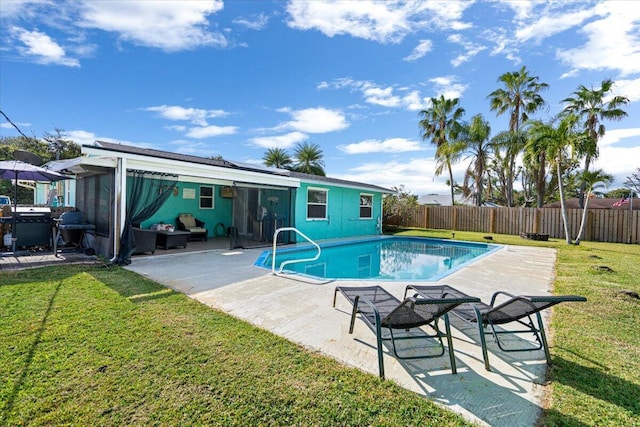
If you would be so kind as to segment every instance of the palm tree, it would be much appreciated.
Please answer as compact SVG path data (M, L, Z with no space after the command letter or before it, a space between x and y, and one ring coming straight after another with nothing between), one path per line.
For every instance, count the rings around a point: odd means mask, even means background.
M303 143L299 143L294 150L294 157L296 161L293 169L298 172L322 176L325 176L323 154L319 145L307 142Z
M567 244L572 244L572 238L569 231L563 177L564 173L563 166L566 162L567 156L572 155L575 147L585 135L576 132L577 116L569 114L557 117L557 125L538 122L531 123L530 135L532 143L543 147L548 156L548 160L556 167L557 174L562 216L566 240Z
M492 138L491 143L491 147L493 150L493 169L500 183L500 188L504 202L509 206L513 206L513 184L518 176L518 172L515 166L515 161L519 153L521 153L526 144L527 136L522 129L517 131L502 131Z
M589 200L592 194L598 194L600 189L608 186L613 180L613 176L609 174L604 173L601 168L592 172L584 170L582 177L582 182L586 183L586 198L584 204L580 227L574 244L579 246L586 222L587 212Z
M472 166L468 166L475 182L476 192L475 196L476 202L476 206L481 206L483 202L483 179L488 166L490 154L490 145L489 138L491 131L490 125L481 114L476 114L464 131L465 147L469 154L466 159L471 159Z
M543 107L546 103L539 92L548 88L548 84L539 82L539 77L530 76L528 70L524 66L518 71L505 73L498 78L498 82L503 84L505 88L500 88L489 94L490 108L498 115L509 112L509 132L516 133L520 131L521 125L529 119L529 115L534 113ZM515 178L516 159L521 150L511 149L506 157L508 166L507 175L507 200L508 206L513 206L513 185Z
M585 162L584 171L588 172L592 159L598 158L598 150L597 145L598 141L605 133L605 126L600 122L603 120L622 120L628 114L619 107L629 104L629 99L623 96L614 96L605 102L605 100L610 94L614 83L610 78L602 81L600 89L589 89L583 85L580 85L577 90L573 92L573 97L566 98L562 101L567 104L564 111L575 114L584 121L584 128L589 137L587 145L584 150ZM584 194L587 183L581 183L579 199L581 209L584 203Z
M525 144L523 162L526 168L531 171L533 176L532 180L535 179L535 185L537 196L537 207L542 208L545 202L546 190L547 163L548 165L547 156L546 145L544 141L533 139L528 139Z
M292 162L291 158L285 149L281 148L277 148L269 148L265 153L263 157L264 164L269 167L272 167L284 169L290 169Z
M430 140L436 147L435 157L440 164L438 168L442 173L442 167L446 166L449 170L451 194L451 203L454 204L454 184L452 175L451 164L456 158L455 154L456 150L452 145L453 141L457 139L462 127L460 121L465 111L463 108L459 107L459 98L447 99L442 95L438 98L431 98L431 107L425 110L420 111L418 114L424 118L418 122L422 132L422 140Z

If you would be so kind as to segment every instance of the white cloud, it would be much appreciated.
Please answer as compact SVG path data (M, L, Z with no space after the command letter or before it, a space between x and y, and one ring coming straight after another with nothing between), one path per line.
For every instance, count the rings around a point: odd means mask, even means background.
M536 3L530 1L514 0L501 0L497 2L500 5L504 5L512 9L516 15L516 19L523 20L529 18L532 11Z
M362 80L355 80L348 78L338 78L328 82L324 81L317 85L317 89L341 89L348 88L352 90L361 92L364 98L364 101L370 104L390 108L405 108L410 111L414 111L422 109L427 103L428 98L424 98L418 90L408 88L382 87L374 82ZM396 91L401 94L395 94Z
M291 147L298 143L305 141L308 137L308 135L304 133L300 132L292 132L282 135L269 136L263 137L256 137L251 139L250 142L260 147L267 148L281 148L286 149Z
M640 101L640 78L629 80L621 79L623 80L616 80L612 92L615 95L624 96L628 98L632 102Z
M78 144L83 145L90 145L94 144L97 140L108 142L134 146L146 148L151 148L150 144L135 142L130 141L126 140L117 139L105 136L99 136L93 132L82 130L73 130L69 131L65 131L66 136L72 141Z
M14 129L15 131L15 127L10 123L6 122L2 122L1 124L0 122L0 128L7 129ZM31 123L25 122L14 122L14 124L20 128L29 127L31 126Z
M201 139L225 135L231 135L237 133L238 128L234 126L222 126L208 125L210 126L194 127L189 129L184 135L189 138Z
M436 92L437 96L442 95L447 99L460 98L466 90L468 86L460 83L456 83L458 77L452 76L441 76L430 79L429 78L429 82L433 83L434 87L434 91Z
M246 17L240 17L233 20L234 23L248 28L254 30L260 30L264 29L267 25L269 18L267 15L261 13L261 14L254 15L250 17L244 18Z
M310 108L299 110L292 110L288 108L283 108L278 111L287 113L291 115L292 120L278 126L275 130L290 130L307 133L325 133L343 130L349 126L343 113L338 110L332 110L321 107L316 108Z
M584 21L593 16L593 11L589 10L578 11L565 13L559 13L555 11L548 15L544 14L531 24L523 27L518 28L515 32L515 36L518 41L522 43L532 39L538 42L553 35L561 33L568 29L581 26Z
M145 46L153 47L169 51L186 50L204 46L226 47L227 41L223 34L209 30L207 17L221 10L224 6L222 0L178 1L137 1L111 0L109 1L89 1L82 3L83 7L78 25L85 28L95 28L105 31L117 33L122 40Z
M597 169L602 169L607 173L614 175L614 181L609 187L609 189L621 188L627 177L631 175L640 165L639 161L640 157L640 127L634 128L608 129L603 137L599 142L599 156L593 163L592 170Z
M587 41L584 45L563 51L559 49L556 53L557 57L572 68L591 70L619 70L623 76L640 72L640 7L630 7L628 2L605 1L598 4L595 9L596 14L602 15L601 19L594 20L584 25L580 31L587 37Z
M413 49L412 53L403 59L405 61L412 62L423 57L432 50L433 44L431 40L420 40L419 44Z
M71 58L67 56L64 48L57 43L46 34L38 31L28 31L23 28L17 27L12 27L10 32L13 37L23 43L25 46L18 46L17 49L23 56L31 58L38 63L46 65L60 65L74 67L79 67L81 63L75 58Z
M181 106L171 105L161 105L159 106L155 106L143 108L142 110L156 112L162 117L169 120L180 121L187 121L200 126L205 126L208 124L206 119L226 117L230 114L223 110L209 110L193 108L186 108Z
M407 110L412 111L418 111L424 109L428 105L430 101L428 97L423 97L419 91L415 90L405 95L402 100L403 104L406 105Z
M339 145L337 148L349 154L387 153L394 153L414 151L418 151L423 149L418 141L410 140L402 138L391 138L384 140L379 140L373 139L362 141L358 143L343 145Z
M363 90L363 94L366 102L371 104L378 105L386 107L399 107L401 104L401 99L397 96L393 95L393 88L391 87L384 88L376 87L368 87Z
M402 161L378 162L367 163L351 169L346 173L338 173L330 171L329 175L336 178L360 182L364 182L389 188L403 184L408 192L416 195L429 194L448 194L449 187L444 176L436 177L432 174L436 167L434 159L418 158Z
M2 2L2 7L0 7L0 18L14 18L20 15L25 14L30 14L30 9L34 6L41 6L47 4L53 4L53 1L41 0L7 0Z
M89 145L93 144L96 140L100 139L105 140L105 138L98 138L96 134L92 132L81 130L73 130L65 132L68 138L73 141L81 145Z
M623 140L629 138L640 137L640 128L624 128L622 129L617 129L607 130L605 134L602 138L598 143L599 147L608 147L617 144ZM637 164L640 160L640 156L634 159ZM640 162L637 166L640 167Z
M486 47L479 44L475 43L469 41L460 34L453 34L447 38L449 42L455 43L461 45L465 49L465 53L457 56L457 57L451 60L451 64L455 67L457 67L463 63L469 61L480 52L486 49Z
M432 2L412 1L378 1L370 0L348 1L316 1L290 1L287 6L287 11L290 19L287 23L291 28L302 30L316 29L329 37L333 37L337 35L346 35L382 43L396 43L402 40L409 34L419 29L431 26L444 29L454 28L459 29L468 28L469 25L459 21L465 9L470 6L473 2L463 1Z

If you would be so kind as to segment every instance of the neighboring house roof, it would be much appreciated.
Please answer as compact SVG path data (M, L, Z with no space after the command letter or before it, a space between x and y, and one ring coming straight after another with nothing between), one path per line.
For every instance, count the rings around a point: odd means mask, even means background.
M593 198L589 200L588 209L603 209L626 210L630 210L630 203L626 203L619 206L612 206L623 198ZM567 209L580 209L578 198L572 198L565 201ZM543 207L556 208L560 208L561 204L559 201L547 204ZM640 210L640 199L633 199L633 210Z
M449 194L445 195L430 194L426 195L423 195L418 198L418 203L424 205L447 206L451 206L451 195ZM463 203L463 196L460 194L454 194L454 201L457 203Z

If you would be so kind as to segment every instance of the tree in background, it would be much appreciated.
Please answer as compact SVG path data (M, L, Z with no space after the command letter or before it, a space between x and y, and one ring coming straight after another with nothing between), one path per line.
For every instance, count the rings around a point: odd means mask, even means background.
M0 137L0 160L14 160L13 153L17 150L23 150L34 154L40 157L44 163L51 161L56 159L56 150L47 142L45 138L41 139L34 137L19 136L17 137ZM65 144L60 152L60 159L74 158L79 156L81 152L80 145L72 141L65 139ZM33 191L19 186L18 193L17 202L23 204L33 203ZM14 187L10 180L0 180L0 194L13 194ZM59 129L59 134L63 136L63 131Z
M624 184L626 186L637 193L640 193L640 168L637 168L635 172L634 172L629 176L627 178Z
M534 144L543 147L548 156L550 163L555 166L558 179L558 188L560 199L562 217L567 245L572 243L572 238L569 231L567 211L563 179L565 170L563 168L566 163L566 159L574 154L574 147L579 144L584 137L584 134L576 132L576 128L578 119L575 115L570 114L560 116L556 118L555 123L532 122L529 134Z
M513 190L513 184L516 179L516 159L524 147L521 137L518 135L522 124L529 120L529 115L533 114L542 108L546 103L539 92L547 89L549 85L545 83L539 83L539 78L530 75L527 69L523 66L519 71L505 73L498 78L498 82L502 83L503 87L496 90L489 94L490 108L498 116L509 112L509 132L515 135L511 138L501 137L501 141L508 144L504 147L506 151L504 158L507 166L506 175L506 193L507 203L510 207L514 205ZM514 142L515 146L507 145Z
M514 206L513 184L518 176L518 171L516 167L516 161L518 154L520 154L526 145L527 137L526 133L522 130L516 131L504 131L500 132L491 139L492 158L491 167L491 172L496 176L497 191L500 191L501 201L508 206Z
M78 157L81 153L81 149L79 145L70 140L63 130L58 128L55 128L53 133L46 132L43 138L48 145L48 151L50 154L51 160L58 160Z
M277 148L269 148L263 157L264 164L269 167L273 167L283 169L291 169L292 164L293 162L290 156L286 150L282 148Z
M404 185L391 187L393 194L384 195L383 204L383 223L386 223L394 218L402 221L410 218L415 209L418 205L418 197L405 189Z
M466 159L470 159L470 164L465 175L473 177L475 189L474 192L476 206L482 206L483 200L484 187L483 182L489 166L490 148L490 138L491 129L487 120L481 114L477 114L472 118L470 123L465 127L462 140L464 140L465 150L468 154Z
M628 114L619 107L629 104L629 99L623 96L617 96L609 97L614 83L610 78L602 81L600 89L589 89L583 85L580 85L577 90L573 92L573 96L562 100L567 104L564 111L574 114L583 120L584 129L588 136L586 143L580 151L584 156L584 171L588 172L592 160L598 158L598 149L597 145L600 138L604 135L606 130L602 120L622 120ZM580 187L579 201L581 209L583 207L585 190L588 183L583 182Z
M451 203L454 204L454 189L455 185L452 174L452 162L459 157L461 146L458 142L458 138L462 130L461 120L465 110L459 106L459 98L447 99L441 94L439 98L431 98L431 107L425 110L420 111L419 114L423 119L419 121L419 126L422 132L422 139L431 141L436 147L435 157L438 163L436 171L436 175L442 172L443 168L446 167L449 173L449 183L451 191Z
M298 172L321 176L326 176L324 169L323 153L319 145L306 142L297 144L294 150L294 155L295 163L292 169Z
M586 198L585 200L582 214L580 227L574 244L579 246L586 222L589 199L594 195L602 194L600 189L605 188L614 180L613 176L604 172L603 170L599 169L594 171L583 171L581 179L582 182L586 183Z

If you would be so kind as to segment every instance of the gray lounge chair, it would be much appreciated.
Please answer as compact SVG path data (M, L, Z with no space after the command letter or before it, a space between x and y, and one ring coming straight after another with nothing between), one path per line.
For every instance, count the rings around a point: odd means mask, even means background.
M493 294L490 305L482 302L461 305L453 309L452 313L464 320L478 325L483 357L486 369L491 371L487 349L485 335L492 334L498 347L503 351L508 352L533 351L544 349L547 364L551 366L551 359L543 323L540 312L562 302L583 302L587 300L585 297L572 295L548 296L514 295L501 291ZM513 334L532 333L538 345L522 347L513 347L509 348L500 341L500 336L506 334ZM515 322L526 328L515 330L496 330L495 326ZM427 295L431 286L409 286L418 293ZM501 295L507 297L504 301L496 305L496 299ZM537 323L534 323L531 316L535 314ZM491 327L489 332L487 326Z
M362 319L372 330L376 334L379 371L380 378L384 378L383 350L382 345L385 340L390 340L393 353L397 359L418 359L442 356L446 350L441 337L446 337L449 352L452 374L457 373L450 328L447 312L460 304L481 301L477 298L459 293L454 289L447 286L432 287L438 289L426 297L409 297L401 301L379 286L355 287L347 287L337 286L334 293L333 306L335 307L338 291L353 305L349 333L353 333L356 316L359 312ZM399 354L396 345L396 341L412 339L424 339L427 338L437 338L439 342L440 352L434 355L430 354L415 356L404 356ZM436 332L433 334L423 333L416 335L394 334L394 330L402 330L407 331L413 328L417 328L429 325ZM444 318L445 332L441 331L437 324L440 318ZM388 334L383 335L383 328L388 329Z

